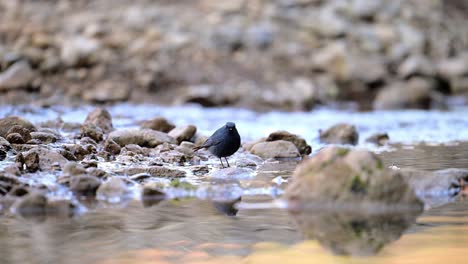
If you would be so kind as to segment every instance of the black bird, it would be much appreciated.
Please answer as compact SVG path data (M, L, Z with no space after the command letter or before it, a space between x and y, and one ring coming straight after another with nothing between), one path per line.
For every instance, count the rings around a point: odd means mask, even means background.
M205 147L208 151L220 159L221 163L224 169L224 165L221 158L224 157L229 168L230 166L226 157L230 156L236 152L239 149L241 141L240 136L233 122L227 122L226 125L220 128L214 132L212 136L207 139L202 146L193 148L196 151Z

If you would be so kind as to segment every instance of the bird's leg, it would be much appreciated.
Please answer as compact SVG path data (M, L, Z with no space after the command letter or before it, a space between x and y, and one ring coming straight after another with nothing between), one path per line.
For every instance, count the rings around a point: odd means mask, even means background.
M221 158L219 158L221 163L222 167L225 168Z
M227 163L228 167L230 167L229 163L227 159L227 157L225 157L225 159Z

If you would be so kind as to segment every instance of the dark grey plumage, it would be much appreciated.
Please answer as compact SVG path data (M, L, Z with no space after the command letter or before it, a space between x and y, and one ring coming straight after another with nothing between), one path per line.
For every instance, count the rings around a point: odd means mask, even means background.
M229 167L229 164L226 157L230 156L236 152L239 149L241 141L240 136L233 122L227 122L226 125L220 128L213 133L213 135L208 138L202 146L193 149L198 150L204 148L208 149L208 151L220 159L222 165L224 168L224 165L221 158L224 157Z

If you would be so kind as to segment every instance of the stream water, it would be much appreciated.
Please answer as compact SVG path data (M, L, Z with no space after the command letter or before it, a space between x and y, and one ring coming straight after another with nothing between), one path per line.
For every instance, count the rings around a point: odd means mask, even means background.
M55 217L26 219L16 216L0 216L0 263L224 263L435 263L442 262L461 263L465 261L464 254L468 248L468 202L461 196L442 206L430 209L419 216L391 215L381 218L356 216L345 214L292 215L272 203L281 193L297 162L266 162L253 175L228 182L213 182L202 179L192 179L195 184L212 186L209 191L189 197L149 203L134 199L121 203L103 206L89 201L91 210L72 218ZM387 166L392 165L403 168L415 168L429 171L447 168L468 168L468 106L456 107L448 111L421 111L357 112L350 110L337 110L321 109L305 113L257 113L246 110L230 109L206 109L195 106L167 107L121 104L109 108L115 128L136 127L139 121L162 115L178 125L195 124L201 133L208 135L227 121L235 121L244 142L259 138L281 129L302 135L312 146L313 154L323 146L318 140L318 131L340 122L353 123L360 133L359 146L377 152ZM0 117L13 114L22 116L35 123L61 118L67 122L82 123L91 107L55 107L43 109L28 106L8 107L0 107ZM365 142L365 138L377 132L388 132L391 144L379 148ZM225 196L241 197L240 207L203 198L210 191ZM317 229L323 234L317 236Z

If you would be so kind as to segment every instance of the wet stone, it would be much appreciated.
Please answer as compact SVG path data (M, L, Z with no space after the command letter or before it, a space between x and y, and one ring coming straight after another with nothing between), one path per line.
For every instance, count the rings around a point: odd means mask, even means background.
M116 155L120 154L121 150L121 146L114 141L115 140L109 139L104 143L104 150L108 152L112 155Z
M111 139L121 146L125 146L129 144L135 144L144 147L148 147L150 148L155 147L163 143L175 143L175 140L173 138L162 132L148 129L127 129L123 130L112 131L109 135L109 139Z
M366 139L366 142L373 143L379 146L381 146L385 145L389 141L389 137L387 133L377 133L372 135Z
M1 118L0 121L0 136L6 138L7 134L14 132L9 130L13 128L13 127L17 127L21 129L25 129L30 132L33 132L37 130L35 126L30 122L27 120L20 117L15 116L11 116L9 117Z
M251 153L259 156L265 159L272 158L293 158L300 157L300 153L294 144L289 141L281 140L266 142L261 142L254 145L251 150Z
M195 126L191 125L186 125L188 126L177 127L171 130L168 134L170 136L174 138L179 144L183 141L190 141L192 138L196 133L197 129Z
M57 137L54 134L45 132L31 132L30 134L32 139L35 139L45 144L54 143L57 141Z
M356 145L358 142L359 136L355 126L348 124L342 123L333 126L324 131L320 131L320 141L325 143L332 144L345 144Z
M71 176L70 183L70 190L76 194L78 195L85 196L93 196L95 195L97 190L101 183L99 179L97 177L84 175L80 175L72 177Z
M84 121L84 125L88 125L91 124L95 126L96 127L100 128L103 133L108 133L112 131L113 129L112 118L110 114L106 109L102 108L97 108L90 112Z
M383 162L374 154L365 150L353 150L336 147L328 147L323 149L317 154L297 167L286 190L285 197L292 203L301 207L314 205L319 206L326 204L362 207L377 202L383 206L401 205L418 211L422 210L422 204L415 194L413 190L407 183L400 174L384 167Z
M24 144L25 142L25 141L22 136L18 133L11 133L7 135L6 139L12 144Z
M310 154L312 150L311 146L306 143L305 139L297 135L290 133L286 131L277 131L272 133L267 137L266 141L268 142L270 141L283 140L292 142L297 148L299 151L301 155L308 155Z
M24 217L30 217L44 215L46 212L47 199L44 195L40 193L34 192L35 193L30 193L22 197L19 201L15 203L14 208L15 208L15 212Z
M156 118L142 122L142 128L150 129L167 133L168 132L175 128L175 125L166 119L162 117L156 117Z
M0 138L0 149L6 151L10 150L11 149L11 145L5 138L1 137Z
M131 167L124 170L124 173L131 176L132 175L143 173L147 173L151 175L152 177L173 178L183 177L187 174L183 171L166 167L162 166L149 166L147 167Z
M120 178L116 177L112 177L107 181L102 183L97 190L97 198L103 200L110 202L121 202L121 201L127 193L128 189L124 181Z

